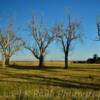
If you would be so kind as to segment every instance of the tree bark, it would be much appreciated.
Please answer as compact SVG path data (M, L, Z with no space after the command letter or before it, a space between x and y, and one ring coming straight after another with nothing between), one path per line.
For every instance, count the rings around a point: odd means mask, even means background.
M39 63L39 67L42 67L43 65L44 60L44 56L42 55L40 55Z
M2 65L4 69L6 67L5 62L5 57L3 57L3 62Z
M9 65L10 58L8 57L7 56L5 62L6 66L10 66Z
M6 68L4 67L9 66L10 57L4 57L3 60L3 68Z
M65 54L65 69L68 69L68 54Z
M65 52L65 69L68 69L68 57L69 51L70 41L67 41L67 46Z

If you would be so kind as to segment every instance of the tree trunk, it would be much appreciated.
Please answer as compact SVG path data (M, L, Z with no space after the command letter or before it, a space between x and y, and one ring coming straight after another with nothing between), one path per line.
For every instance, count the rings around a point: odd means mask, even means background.
M68 69L68 54L65 54L65 69Z
M3 57L2 61L3 60L2 66L3 66L4 69L6 67L5 62L5 57Z
M9 66L10 57L4 57L3 60L3 68L6 68L4 67Z
M10 66L9 65L10 58L8 57L7 56L5 62L6 66Z
M69 51L70 41L67 41L67 45L65 53L65 69L68 69L68 57Z
M43 65L44 60L44 56L42 55L41 54L39 61L39 67L42 67Z

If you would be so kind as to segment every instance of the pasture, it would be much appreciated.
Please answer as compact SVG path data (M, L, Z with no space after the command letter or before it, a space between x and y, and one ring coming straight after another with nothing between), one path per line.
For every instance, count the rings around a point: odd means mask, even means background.
M38 62L12 62L10 66L4 69L1 66L0 69L0 100L100 100L100 65L98 64L69 64L69 68L67 70L62 66L64 66L64 62L45 62L44 67L39 68L38 66L37 68Z

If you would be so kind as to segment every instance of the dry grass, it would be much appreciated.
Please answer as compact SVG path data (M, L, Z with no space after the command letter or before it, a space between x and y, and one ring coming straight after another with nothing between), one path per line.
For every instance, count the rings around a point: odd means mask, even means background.
M47 62L43 65L45 65L45 67L39 68L37 67L38 63L39 62L11 62L16 65L8 67L5 69L0 68L0 98L3 98L1 100L17 100L52 100L50 99L59 100L66 100L67 97L68 99L69 100L95 100L93 99L99 100L100 98L100 65L94 64L71 64L70 63L68 71L63 68L64 64L63 62Z

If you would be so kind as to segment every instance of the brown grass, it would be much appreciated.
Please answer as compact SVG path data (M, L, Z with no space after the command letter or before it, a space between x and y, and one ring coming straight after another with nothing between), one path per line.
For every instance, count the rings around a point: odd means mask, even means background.
M66 98L66 96L69 96L69 98L73 98L75 95L75 98L85 98L85 97L90 98L91 94L93 99L94 97L100 98L100 65L98 64L69 64L69 67L66 71L64 68L64 62L49 62L49 61L44 63L45 66L40 68L36 65L38 65L38 62L12 62L10 63L15 65L10 66L5 69L0 68L0 91L1 95L3 92L1 91L4 91L6 93L13 93L13 91L17 91L18 92L19 90L23 91L23 89L24 89L29 97L32 95L31 91L38 91L39 94L43 93L43 99L47 93L50 94L50 98L55 98L55 95L53 94L57 94L56 97L59 93L59 92L63 91L63 94L61 98L64 96L64 98ZM18 85L20 87L17 89ZM57 97L60 98L61 95ZM38 89L42 89L42 91L40 90ZM34 98L34 94L33 92L33 96ZM1 88L4 87L4 89ZM48 95L47 97L49 98ZM40 98L39 100L41 100ZM46 100L48 100L47 98ZM83 99L79 99L81 100ZM92 100L91 98L90 100ZM16 90L13 90L14 89ZM67 92L68 91L70 92ZM48 93L49 92L51 93ZM41 98L41 95L40 96Z

